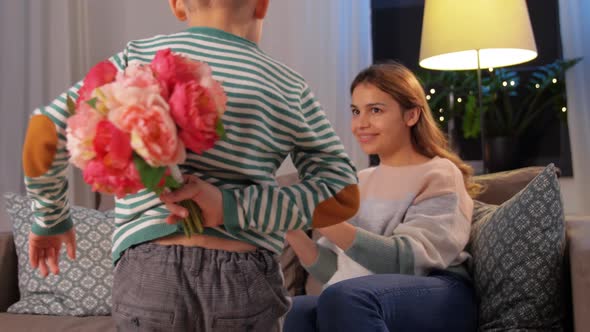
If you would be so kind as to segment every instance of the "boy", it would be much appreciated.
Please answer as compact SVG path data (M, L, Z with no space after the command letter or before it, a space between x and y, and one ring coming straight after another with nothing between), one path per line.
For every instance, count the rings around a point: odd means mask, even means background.
M116 230L113 236L113 259L116 265L113 287L113 316L119 330L194 331L280 331L280 321L291 304L282 285L282 276L275 256L282 250L285 230L322 227L341 222L353 216L358 208L358 193L355 170L306 83L298 74L266 55L257 46L270 0L168 0L172 11L179 20L188 22L190 28L185 32L130 42L124 51L110 59L122 71L129 63L149 63L158 49L167 49L210 64L215 78L222 82L228 98L227 107L223 117L227 138L202 155L189 153L181 169L190 174L182 190L160 197L144 191L116 200ZM23 153L27 190L34 203L36 216L30 237L30 261L43 274L58 273L57 260L61 243L65 242L71 259L75 257L75 238L67 201L65 173L67 162L64 137L66 112L63 95L48 107L37 110L31 119ZM175 203L184 199L194 199L203 209L205 233L186 238L176 220L187 212ZM274 173L288 154L292 156L302 180L298 185L279 189L274 179ZM75 95L79 87L79 83L68 92Z

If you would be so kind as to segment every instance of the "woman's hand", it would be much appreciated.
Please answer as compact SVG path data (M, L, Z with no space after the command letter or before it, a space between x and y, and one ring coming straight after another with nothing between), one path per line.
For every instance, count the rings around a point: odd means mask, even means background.
M341 223L326 227L317 229L320 234L345 251L351 247L353 243L356 236L356 227L346 222Z
M160 195L160 199L164 202L171 214L166 220L168 224L175 224L179 221L188 216L188 210L177 203L185 200L192 200L198 204L201 210L203 218L202 223L204 227L214 227L223 225L223 207L222 194L220 189L202 180L195 176L189 175L184 175L185 183L180 189Z
M319 253L316 243L302 230L292 230L286 232L286 239L303 265L308 266L312 265L317 260Z

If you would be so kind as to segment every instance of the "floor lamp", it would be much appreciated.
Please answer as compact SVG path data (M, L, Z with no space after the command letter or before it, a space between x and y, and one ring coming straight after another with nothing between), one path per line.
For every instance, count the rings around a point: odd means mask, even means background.
M537 57L537 50L525 0L425 0L419 61L420 66L428 69L447 70L477 70L478 86L478 103L480 118L483 172L487 173L486 160L490 157L487 152L485 140L485 119L482 106L482 94L481 69L502 67L521 63L529 61Z

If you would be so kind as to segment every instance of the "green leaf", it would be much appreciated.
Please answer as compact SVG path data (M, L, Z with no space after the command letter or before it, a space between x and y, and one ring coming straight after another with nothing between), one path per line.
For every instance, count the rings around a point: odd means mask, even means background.
M71 98L69 94L67 94L66 103L67 111L71 114L69 115L74 115L75 113L75 103L72 98Z
M463 132L464 138L477 138L480 133L479 109L478 109L475 96L468 96L465 107L465 112L463 118Z
M222 122L221 119L218 119L216 126L216 132L220 140L222 140L226 138L225 130Z
M165 186L166 188L177 189L181 187L182 187L182 183L180 183L173 178L172 176L168 175L165 180Z
M92 107L92 108L96 110L96 104L98 100L95 96L94 98L87 100L86 103Z
M135 153L133 156L134 163L140 175L141 180L144 185L148 190L156 192L158 189L158 185L165 173L166 169L165 167L151 167L146 161Z

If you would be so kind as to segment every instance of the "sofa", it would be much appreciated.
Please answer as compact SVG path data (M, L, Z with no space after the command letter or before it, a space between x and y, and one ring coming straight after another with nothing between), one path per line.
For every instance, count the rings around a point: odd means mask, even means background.
M6 313L7 308L19 299L18 270L17 258L13 235L9 232L2 232L0 236L0 331L97 331L104 332L117 330L109 316L99 316L81 317L16 314ZM567 308L569 328L573 331L590 331L590 217L572 216L567 216L565 221L567 246L564 260L569 281L564 295L568 302ZM489 189L477 199L498 205L516 193L534 177L540 170L539 168L527 168L519 170L486 175L477 178L478 182L486 185ZM287 247L280 259L285 277L285 285L292 295L317 292L312 281L301 267L291 249ZM297 175L287 175L277 178L279 185L287 185L297 181Z

